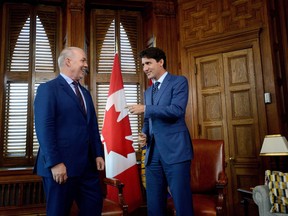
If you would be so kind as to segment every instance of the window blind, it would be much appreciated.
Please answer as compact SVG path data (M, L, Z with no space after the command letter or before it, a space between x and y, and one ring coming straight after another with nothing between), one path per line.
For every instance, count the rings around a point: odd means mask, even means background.
M102 130L106 103L110 84L109 81L112 70L115 52L117 51L119 56L126 100L127 104L134 104L140 102L140 92L141 87L140 83L138 51L138 44L140 20L140 14L137 12L113 10L106 10L94 10L93 12L94 21L92 31L95 36L96 48L96 66L95 71L97 75L95 76L96 90L96 106L100 131ZM135 151L139 151L138 140L138 134L142 127L141 117L133 115L129 115L130 122L133 140L133 144Z
M33 103L37 88L41 82L47 81L55 76L56 64L56 42L59 34L57 22L60 18L59 8L55 6L39 6L12 4L9 3L4 5L4 9L7 15L3 21L5 25L7 33L5 44L7 52L5 54L5 77L6 77L4 97L4 114L2 117L4 123L3 138L3 152L1 156L2 166L8 165L11 166L19 164L21 160L22 166L34 164L33 159L36 155L39 147L35 132L33 113Z

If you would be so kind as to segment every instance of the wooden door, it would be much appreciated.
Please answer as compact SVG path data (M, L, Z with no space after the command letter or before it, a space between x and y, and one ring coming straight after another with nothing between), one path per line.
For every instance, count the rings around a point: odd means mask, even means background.
M202 138L217 139L223 139L225 142L225 158L227 165L226 170L228 177L228 194L227 199L228 215L243 215L240 205L240 196L237 191L238 188L247 187L252 187L258 184L260 172L259 167L258 147L260 142L257 104L256 85L253 61L253 54L252 49L245 49L236 51L212 55L196 58L196 62L197 72L196 76L197 96L198 137Z

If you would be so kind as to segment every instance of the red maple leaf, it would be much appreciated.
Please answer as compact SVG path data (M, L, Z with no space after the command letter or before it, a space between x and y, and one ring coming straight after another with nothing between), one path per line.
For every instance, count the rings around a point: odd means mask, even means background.
M123 118L120 122L117 122L117 119L120 113L115 110L115 106L113 105L105 114L105 118L102 133L104 139L103 141L104 143L105 141L108 154L112 151L113 151L124 156L125 158L130 153L134 152L134 150L132 146L133 141L125 139L126 136L131 136L132 132L131 131L129 119L128 115Z

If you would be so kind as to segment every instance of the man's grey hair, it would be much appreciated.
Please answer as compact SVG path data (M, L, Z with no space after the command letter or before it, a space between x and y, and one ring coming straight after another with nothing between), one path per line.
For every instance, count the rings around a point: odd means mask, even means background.
M58 64L60 71L61 69L64 65L65 59L68 57L72 57L73 51L76 49L81 49L77 47L68 47L64 49L63 49L60 54L58 58Z

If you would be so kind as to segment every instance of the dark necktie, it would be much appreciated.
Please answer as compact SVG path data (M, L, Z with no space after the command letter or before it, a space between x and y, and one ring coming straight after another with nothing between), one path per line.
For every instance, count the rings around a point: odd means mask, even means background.
M85 114L86 112L84 101L82 96L79 90L79 83L75 81L74 80L72 84L74 85L75 91L81 105L81 106L83 110Z
M154 101L158 91L158 87L160 84L160 82L156 82L153 84L152 91L152 104L154 104Z

